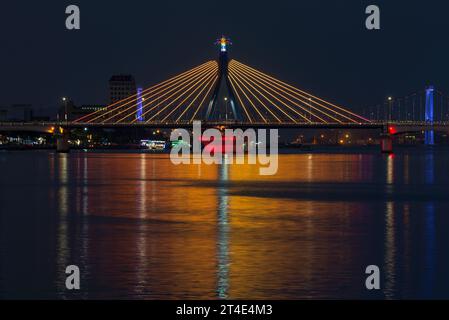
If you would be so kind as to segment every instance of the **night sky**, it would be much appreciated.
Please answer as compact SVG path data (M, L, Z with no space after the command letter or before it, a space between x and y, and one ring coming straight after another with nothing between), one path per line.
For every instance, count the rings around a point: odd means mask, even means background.
M3 1L0 10L0 89L0 107L16 103L31 103L37 107L54 108L62 96L69 96L78 104L104 103L108 101L108 79L114 73L129 73L134 75L139 85L147 87L216 57L218 50L212 43L222 34L228 35L233 41L231 57L320 96L355 110L382 102L388 95L403 96L432 83L441 91L449 93L449 74L446 61L449 57L449 2L445 0L410 1L406 0L382 1L340 0L214 1L143 1L139 0L115 1L56 1ZM382 31L369 31L365 29L365 7L370 4L380 5ZM70 31L65 28L65 7L71 4L79 5L81 12L81 31Z

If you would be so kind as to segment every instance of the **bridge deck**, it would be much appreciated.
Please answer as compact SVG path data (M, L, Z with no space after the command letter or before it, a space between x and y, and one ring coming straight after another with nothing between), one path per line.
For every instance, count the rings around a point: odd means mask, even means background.
M218 128L222 127L226 128L235 129L239 128L244 129L250 128L261 129L322 129L384 129L393 126L399 131L410 130L416 130L449 129L449 122L436 122L432 123L426 122L381 122L359 123L288 123L269 123L261 122L257 123L241 122L209 122L201 122L202 128ZM146 128L169 129L191 129L193 126L193 122L162 122L140 123L86 123L64 122L34 122L26 123L6 122L0 124L0 131L26 131L47 132L58 127L62 127L67 129L86 128L103 128L107 129L122 128Z

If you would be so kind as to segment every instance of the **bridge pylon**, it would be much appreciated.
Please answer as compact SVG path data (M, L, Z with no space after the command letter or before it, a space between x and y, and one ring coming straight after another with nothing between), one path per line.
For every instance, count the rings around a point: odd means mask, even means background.
M205 117L206 121L211 120L222 120L226 121L231 120L241 120L238 111L237 102L229 80L228 73L229 55L228 57L229 46L233 44L227 36L223 36L214 43L220 47L220 51L218 61L218 76L213 93L209 102Z

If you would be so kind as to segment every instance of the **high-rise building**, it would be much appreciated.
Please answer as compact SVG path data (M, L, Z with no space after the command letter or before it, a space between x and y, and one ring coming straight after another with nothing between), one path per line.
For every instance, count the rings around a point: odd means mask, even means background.
M110 100L111 104L124 99L130 96L135 95L137 91L136 88L136 83L134 77L131 75L114 75L109 79Z

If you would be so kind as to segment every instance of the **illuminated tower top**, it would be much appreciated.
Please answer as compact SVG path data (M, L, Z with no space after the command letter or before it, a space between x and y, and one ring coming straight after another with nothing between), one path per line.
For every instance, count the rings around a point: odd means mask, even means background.
M228 46L232 45L232 43L230 39L223 35L221 38L217 39L218 40L214 43L217 45L220 45L220 51L223 53L227 52L228 48Z
M218 79L216 83L214 92L211 98L205 117L208 120L229 120L231 119L236 120L240 119L239 115L236 108L237 104L228 75L228 65L229 61L228 56L228 52L229 46L233 44L230 39L223 35L222 37L216 40L215 44L220 46L220 52L218 60Z

